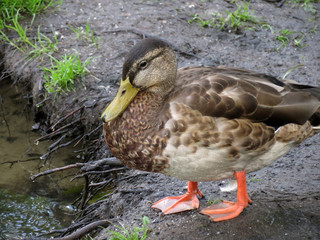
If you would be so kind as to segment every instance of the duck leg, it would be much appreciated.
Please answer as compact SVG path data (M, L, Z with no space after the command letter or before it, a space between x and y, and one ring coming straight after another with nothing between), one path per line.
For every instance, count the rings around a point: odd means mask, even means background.
M199 208L199 201L197 197L197 193L201 198L203 195L198 188L198 183L189 181L188 184L188 190L186 194L180 196L174 197L167 197L163 199L160 200L152 205L152 208L156 208L161 210L164 214L170 214L184 211L191 210L195 208Z
M202 210L200 213L210 216L210 219L216 222L231 219L237 217L243 210L245 208L248 206L248 202L250 205L252 202L247 192L246 179L246 174L245 170L241 172L235 172L235 176L237 180L238 187L237 196L237 202L232 202L226 201L220 202L222 203L215 204Z

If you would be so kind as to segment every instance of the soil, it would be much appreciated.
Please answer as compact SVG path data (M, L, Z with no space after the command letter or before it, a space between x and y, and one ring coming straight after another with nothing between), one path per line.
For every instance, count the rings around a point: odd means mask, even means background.
M43 88L44 78L40 66L49 66L50 60L46 58L29 60L21 53L6 44L0 46L0 61L5 72L11 75L15 83L24 86L32 93L34 106L41 102L41 106L35 107L36 119L43 130L82 105L81 120L76 124L80 132L89 133L100 125L100 114L113 97L118 87L122 65L126 52L144 36L154 35L167 40L182 51L176 51L180 67L190 65L225 65L253 70L281 78L288 70L298 65L303 65L290 73L288 77L302 84L320 85L320 33L318 16L306 11L303 7L288 2L279 7L277 1L252 0L250 5L258 17L271 26L271 30L260 25L253 30L246 29L221 31L217 28L201 28L197 23L187 24L194 13L209 18L213 12L235 11L235 5L229 1L216 0L206 1L144 1L140 0L120 1L77 0L64 2L59 10L51 11L38 15L29 34L36 36L37 25L41 24L41 31L49 36L55 31L59 39L59 52L53 54L57 59L67 53L78 53L83 60L91 56L92 62L88 67L90 73L77 83L76 91L58 96L48 95ZM165 216L150 208L151 203L167 196L182 194L186 189L186 182L162 175L130 170L117 175L117 183L114 194L96 207L94 213L95 220L108 218L128 226L141 225L141 216L147 215L150 220L149 228L153 230L148 234L150 239L320 239L320 165L319 150L320 134L306 141L270 166L248 175L248 190L253 202L238 218L215 224L197 210ZM236 193L220 192L219 187L223 182L200 183L200 189L206 196L200 200L200 209L208 206L208 200L217 199L235 200ZM84 38L76 39L76 35L70 28L86 27L87 22L97 37L102 38L98 48ZM89 140L99 139L97 147L87 160L111 156L103 141L101 132L99 129L95 134L88 136ZM288 45L275 50L281 43L276 36L284 28L295 32ZM305 36L301 43L307 46L301 47L294 45L293 36L300 37L302 32ZM106 239L112 226L101 231L94 239ZM320 13L320 3L314 3L315 9ZM137 30L144 34L139 34L131 29ZM9 36L14 37L14 33L10 32Z

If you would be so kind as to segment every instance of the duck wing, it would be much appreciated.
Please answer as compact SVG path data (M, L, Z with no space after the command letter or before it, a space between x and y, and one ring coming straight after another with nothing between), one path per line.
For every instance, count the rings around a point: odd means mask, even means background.
M223 117L230 119L249 119L254 122L263 122L270 126L277 127L290 123L303 124L308 120L313 119L314 122L320 121L319 113L320 103L320 88L302 85L300 85L292 81L280 80L274 77L242 69L222 67L186 67L178 70L178 76L176 86L176 90L171 96L176 101L181 102L198 111L204 116Z

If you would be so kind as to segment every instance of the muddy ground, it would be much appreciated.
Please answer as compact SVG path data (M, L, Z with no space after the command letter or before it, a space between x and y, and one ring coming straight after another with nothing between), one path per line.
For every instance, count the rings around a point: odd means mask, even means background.
M303 65L289 74L289 78L293 79L302 84L320 85L320 30L319 21L320 3L314 3L318 16L306 11L302 7L288 2L279 7L277 2L257 0L251 2L250 6L264 23L270 24L267 29L258 24L254 30L224 31L214 28L201 28L197 23L187 24L194 14L210 17L212 12L235 11L235 4L228 1L217 0L207 1L144 1L140 0L128 1L65 0L60 9L41 14L35 19L30 35L35 35L37 25L41 24L41 31L50 36L53 29L59 38L59 52L52 54L58 58L67 53L78 52L83 60L92 56L92 62L88 67L90 73L77 83L77 91L61 95L54 101L53 96L49 99L42 86L44 82L43 73L39 66L49 66L49 59L27 61L24 55L6 44L1 44L0 51L3 69L11 75L15 83L23 86L32 93L34 106L46 99L41 105L35 108L36 116L35 121L40 123L42 130L79 107L84 106L80 121L75 124L79 132L89 133L101 124L99 118L102 111L115 94L118 85L123 60L126 52L144 36L131 30L134 29L146 35L154 35L167 40L181 50L177 52L180 67L190 65L225 65L250 69L275 76L281 77L290 69L298 65ZM320 166L319 147L320 135L318 134L290 152L270 166L259 171L248 175L248 190L253 202L237 219L214 224L196 210L162 217L159 212L150 208L152 203L166 196L182 194L186 189L186 182L158 174L151 174L132 170L117 174L117 183L114 194L107 200L97 204L98 208L89 216L95 220L108 218L114 221L130 226L141 224L141 216L147 215L151 222L149 226L152 230L148 235L150 239L320 239ZM227 193L219 191L220 182L200 183L200 188L205 196L200 202L200 209L206 207L209 199L235 199L236 192ZM99 49L84 39L76 39L76 34L69 28L85 27L87 22L101 40ZM99 130L86 138L86 143L98 139L95 149L87 159L98 159L110 155ZM305 36L301 43L304 47L295 46L293 39L278 51L274 50L282 43L276 39L278 31L288 29L297 32L291 36ZM102 230L95 239L106 239L111 227ZM182 53L182 51L193 54L193 56ZM79 114L74 114L73 118L79 118ZM8 36L15 37L12 31Z

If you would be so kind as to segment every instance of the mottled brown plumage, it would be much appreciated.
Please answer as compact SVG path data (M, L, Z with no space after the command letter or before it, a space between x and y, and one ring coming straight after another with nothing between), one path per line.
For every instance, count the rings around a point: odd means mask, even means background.
M153 172L159 172L194 182L219 180L232 177L235 172L240 172L245 169L249 172L257 170L270 164L279 157L287 152L290 148L316 133L316 126L320 125L320 89L302 85L246 70L226 67L188 67L177 70L177 64L175 56L169 45L157 39L146 39L137 44L129 53L124 63L122 79L127 81L138 92L128 106L123 108L123 112L111 120L107 120L105 112L102 118L109 122L104 123L104 133L106 141L112 153L126 165L132 168ZM115 99L126 95L126 90L122 90Z

